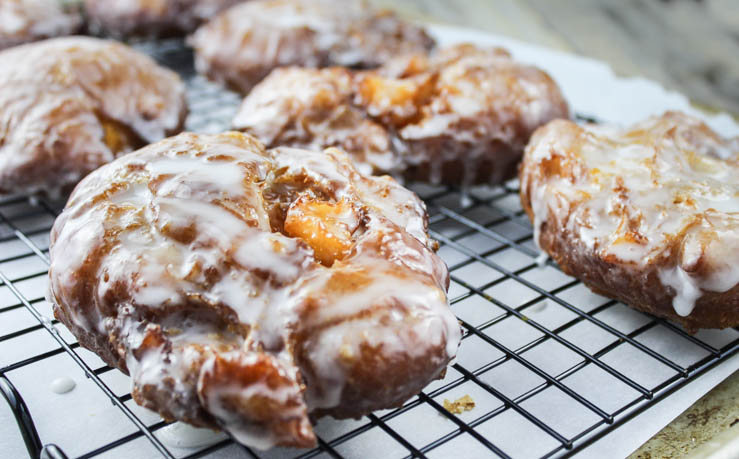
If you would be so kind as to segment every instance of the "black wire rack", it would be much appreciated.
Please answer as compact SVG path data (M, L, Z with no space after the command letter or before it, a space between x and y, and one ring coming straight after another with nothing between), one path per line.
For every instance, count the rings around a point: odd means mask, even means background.
M51 306L44 300L48 261L48 233L64 202L52 202L42 197L14 196L0 199L0 391L9 403L30 456L53 458L129 457L134 446L145 449L153 457L327 457L563 457L579 451L739 351L739 330L704 330L692 336L675 324L634 311L615 301L593 294L578 281L563 274L552 261L541 261L532 240L532 227L521 209L515 180L503 186L476 188L465 193L446 187L410 185L428 203L431 235L441 243L440 256L448 263L451 274L450 301L464 332L459 354L443 379L435 382L400 408L371 414L359 420L339 421L324 418L317 423L318 447L308 450L275 449L262 453L226 439L204 448L185 450L166 446L157 435L168 423L132 403L125 377L82 348L64 327L52 319ZM111 402L118 419L103 435L89 435L89 444L66 444L58 434L51 442L43 436L50 425L92 426L103 421L80 419L76 411L38 403L38 385L48 392L48 382L36 376L61 357L88 378L77 390L94 400ZM187 80L190 111L188 130L210 132L226 129L239 103L239 97L194 75L191 54L179 40L169 40L135 45L177 71ZM475 401L475 408L455 414L445 409L445 401L458 399L467 394Z

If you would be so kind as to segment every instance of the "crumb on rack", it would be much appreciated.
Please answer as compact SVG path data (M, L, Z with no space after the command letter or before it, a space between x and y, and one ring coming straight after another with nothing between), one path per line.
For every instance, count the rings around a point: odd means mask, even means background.
M451 401L447 399L444 399L443 404L444 408L451 413L456 414L460 414L466 411L472 410L475 406L474 400L468 395L464 395L464 396L454 401Z

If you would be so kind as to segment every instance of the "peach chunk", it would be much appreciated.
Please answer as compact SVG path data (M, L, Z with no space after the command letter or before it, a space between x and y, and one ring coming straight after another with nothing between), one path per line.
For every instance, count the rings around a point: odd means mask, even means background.
M324 266L331 266L336 260L340 260L350 252L353 243L351 235L358 226L358 217L352 205L343 199L336 203L306 199L304 197L297 200L289 207L284 225L284 230L287 235L298 238L306 242L314 251L316 257Z
M425 76L401 79L386 78L378 75L369 74L360 80L359 85L358 98L360 104L365 106L372 116L382 117L394 125L404 125L418 115L420 109L433 94L437 75Z

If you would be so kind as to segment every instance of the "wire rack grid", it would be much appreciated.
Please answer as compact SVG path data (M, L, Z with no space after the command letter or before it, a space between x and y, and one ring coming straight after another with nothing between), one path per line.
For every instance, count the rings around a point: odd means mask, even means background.
M551 260L542 264L532 240L532 227L521 209L515 180L501 187L480 187L465 193L446 187L411 185L429 206L431 235L441 243L439 253L451 271L450 302L465 332L458 355L442 380L436 381L400 408L374 413L357 420L320 419L317 424L318 447L308 450L274 449L263 453L225 439L199 449L185 449L164 445L159 435L168 422L132 403L129 379L81 347L64 327L52 318L51 305L44 300L48 261L49 229L64 203L22 196L0 199L0 390L10 406L31 457L129 457L134 450L139 457L298 457L562 457L581 450L739 350L739 330L704 330L693 336L672 323L637 312L615 301L593 294L580 282L563 274ZM211 133L228 127L240 97L194 75L191 54L177 39L136 45L179 73L187 80L190 111L187 129ZM73 401L48 403L48 380L56 371L83 374ZM454 413L445 408L445 400L455 400L467 394L476 402L472 410ZM64 442L70 430L90 429L86 442Z

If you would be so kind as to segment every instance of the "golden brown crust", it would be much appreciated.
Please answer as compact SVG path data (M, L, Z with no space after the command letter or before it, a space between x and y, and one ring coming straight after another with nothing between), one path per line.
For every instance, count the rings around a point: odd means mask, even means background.
M93 32L118 37L136 36L165 37L182 35L192 32L202 23L224 10L245 0L85 0L85 9L89 27Z
M253 137L234 132L217 135L180 134L121 157L87 176L76 188L51 233L50 293L56 317L78 337L80 344L97 353L105 362L131 374L134 400L166 417L201 426L224 428L239 441L262 448L275 445L311 446L315 441L308 414L355 417L377 409L397 406L441 374L458 347L460 328L447 303L448 273L426 232L426 213L421 200L388 177L362 177L344 153L333 149L323 153L286 149L266 150Z
M350 152L363 173L388 174L425 182L468 185L485 183L494 184L514 177L525 145L534 129L552 119L568 116L568 108L557 86L544 71L513 61L505 50L464 44L442 49L431 55L419 54L396 58L377 70L357 73L339 68L317 70L301 68L277 69L247 96L232 126L257 136L269 146L288 145L313 148L338 147Z
M0 51L0 193L45 191L52 194L71 187L86 174L116 157L180 130L186 114L183 83L175 73L158 66L149 58L121 44L91 38L72 37L53 39Z
M375 67L398 55L425 51L433 47L434 42L421 27L402 21L393 12L373 10L365 0L343 0L339 6L332 0L253 0L234 7L222 13L196 31L189 41L196 53L196 69L210 78L245 94L274 68L292 65L319 68L334 65L359 68Z
M82 27L82 15L79 7L73 3L67 3L57 0L1 0L0 5L0 49L14 46L33 41L60 36L76 34Z
M563 271L580 279L595 292L614 298L640 310L680 323L692 332L700 328L725 328L739 325L739 274L736 267L739 254L739 139L723 139L698 120L679 113L670 112L623 130L555 121L537 131L527 149L521 169L521 203L532 220L539 245L559 264Z

